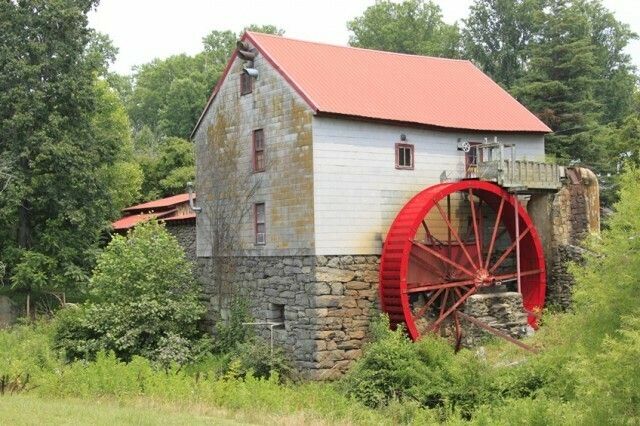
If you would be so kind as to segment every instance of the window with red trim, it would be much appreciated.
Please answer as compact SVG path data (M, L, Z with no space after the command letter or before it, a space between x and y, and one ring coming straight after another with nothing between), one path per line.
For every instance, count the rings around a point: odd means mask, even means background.
M395 151L396 169L410 169L410 170L414 168L414 145L410 144L398 143L395 146Z
M254 206L255 235L255 244L260 245L266 244L266 222L265 203L255 203Z
M251 76L244 72L243 71L240 75L240 85L241 95L243 95L248 94L252 92L253 84L253 80Z
M264 133L263 129L258 129L253 131L253 168L254 172L261 172L265 170L265 152L264 137Z

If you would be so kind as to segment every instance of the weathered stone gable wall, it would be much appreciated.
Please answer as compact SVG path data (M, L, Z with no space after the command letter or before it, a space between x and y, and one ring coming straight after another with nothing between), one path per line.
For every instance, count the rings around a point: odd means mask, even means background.
M379 261L378 256L259 256L253 257L237 257L228 261L233 264L224 280L214 280L211 259L198 258L199 272L209 304L209 318L212 322L228 317L229 303L234 297L241 297L249 303L253 318L258 322L276 322L277 305L284 305L284 328L274 328L274 342L286 350L304 375L313 379L329 379L338 377L345 372L352 361L360 356L373 317L379 314L377 289ZM254 327L266 339L270 339L267 325ZM231 286L220 286L216 283L223 282L232 282Z
M305 102L264 57L258 55L253 64L260 76L253 80L253 92L240 96L240 78L244 62L238 58L234 61L215 98L206 112L194 138L196 146L196 181L199 205L204 209L197 217L198 256L212 256L211 226L215 221L213 210L221 211L214 200L228 202L232 210L238 210L234 203L251 205L242 215L242 223L237 232L236 252L251 256L310 255L314 253L313 233L314 218L313 197L312 112ZM266 163L265 172L253 173L253 131L257 129L264 129ZM266 246L256 246L252 203L265 203L266 217ZM249 189L256 187L255 192L246 200Z

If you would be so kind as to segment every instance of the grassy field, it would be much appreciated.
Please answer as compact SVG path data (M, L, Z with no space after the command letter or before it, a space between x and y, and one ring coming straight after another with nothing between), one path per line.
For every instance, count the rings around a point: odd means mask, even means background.
M43 399L35 396L20 395L0 397L0 424L24 426L29 425L176 425L234 425L267 424L293 425L304 424L329 424L316 419L310 418L303 413L283 416L259 412L233 412L211 406L194 404L180 405L173 405L148 399L140 399L124 402L107 399L90 400L70 399Z

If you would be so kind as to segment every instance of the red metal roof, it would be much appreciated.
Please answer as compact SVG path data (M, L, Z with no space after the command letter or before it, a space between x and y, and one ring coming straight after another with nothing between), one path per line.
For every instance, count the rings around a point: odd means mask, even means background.
M242 39L250 41L299 93L316 113L323 113L457 129L505 132L534 132L545 133L551 131L545 124L469 61L403 54L323 44L252 32L246 32ZM219 84L214 90L208 106L219 89ZM227 69L219 82L226 77ZM230 62L236 58L235 52Z
M161 220L167 222L184 221L189 220L196 219L196 214L194 213L189 213L187 214L173 215L161 218L163 219Z
M154 214L133 214L135 215L126 216L112 223L112 227L115 231L119 231L126 230L140 223L148 220L157 216Z
M172 207L178 204L188 202L189 198L188 192L183 194L180 194L136 205L124 209L122 210L128 212L137 211L141 211L166 208Z

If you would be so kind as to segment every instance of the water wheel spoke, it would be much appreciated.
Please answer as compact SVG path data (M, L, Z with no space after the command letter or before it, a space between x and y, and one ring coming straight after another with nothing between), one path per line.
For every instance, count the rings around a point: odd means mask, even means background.
M439 289L433 294L427 303L421 307L414 317L415 318L419 318L423 316L426 312L433 304L441 293L442 293L444 289Z
M517 280L518 275L517 271L513 273L506 274L500 275L496 275L494 278L496 282L500 282L502 283L510 281ZM541 272L539 269L534 269L536 270L522 271L520 272L520 276L523 277L538 274Z
M453 312L460 306L473 294L477 291L477 287L472 287L463 295L449 308L445 311L441 313L439 318L429 327L433 330L439 327L440 324Z
M439 258L437 264L419 256L411 251L410 255L412 260L420 265L420 266L424 267L431 272L435 272L438 275L444 280L445 276L448 271L446 266Z
M471 277L474 275L470 270L434 250L427 246L417 241L411 241L415 246L425 251L435 257L452 266L461 272L462 272Z
M419 282L407 283L407 287L406 293L413 293L426 292L433 291L441 289L446 289L458 287L465 287L473 284L475 280L464 280L462 281L447 282L433 283L434 284Z
M481 328L518 346L531 352L535 353L539 352L536 349L524 343L504 332L493 327L478 319L468 315L461 312L456 313L462 318Z
M527 229L517 238L515 238L511 245L508 248L496 262L489 270L490 273L493 273L504 261L511 253L515 249L517 244L528 234L531 228L527 226Z
M471 219L473 226L474 235L478 259L478 265L483 265L480 235L478 227L477 216L473 192L471 188L469 188L468 192L471 209L471 215L472 215Z
M446 214L440 205L436 201L434 206L436 206L442 218L445 222L452 236L453 236L470 263L476 269L476 265L466 248L462 242L457 232L456 232Z
M496 241L497 233L500 223L505 202L505 198L502 198L499 207L493 229L491 238L488 252L486 258L484 268L488 270L490 260L493 252L495 243Z

